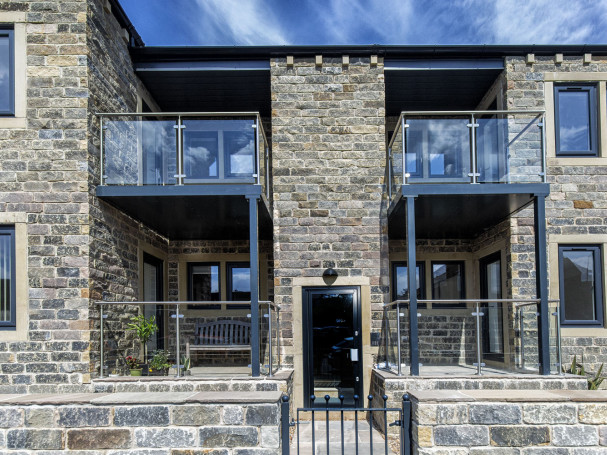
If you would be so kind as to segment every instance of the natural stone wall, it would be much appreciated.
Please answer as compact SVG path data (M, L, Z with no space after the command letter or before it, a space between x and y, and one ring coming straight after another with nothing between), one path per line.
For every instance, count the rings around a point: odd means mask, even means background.
M412 403L412 440L415 453L421 455L440 454L444 455L481 454L528 454L555 453L587 455L605 453L607 442L607 396L606 392L535 391L510 391L506 402L500 392L485 392L411 391Z
M99 300L121 301L140 300L138 251L140 241L164 252L168 252L168 240L152 231L145 226L95 197L95 188L100 182L100 157L99 120L95 112L137 112L137 95L145 91L135 74L127 44L123 38L123 31L114 16L103 9L103 2L90 0L87 18L88 70L90 93L87 107L88 141L89 241L90 246L89 265L89 307L91 350L91 375L96 376L99 372L99 307L93 303ZM126 332L125 327L131 317L139 311L135 305L134 306L107 307L105 324L106 366L110 367L119 366L126 355L142 356L131 332Z
M603 243L607 237L607 227L605 223L607 216L607 188L604 184L604 177L607 172L607 166L600 164L592 165L586 160L581 165L570 165L571 158L565 166L558 159L550 158L548 162L547 174L551 193L546 202L547 228L548 241L553 242L554 235L580 235L580 244L586 235L600 235ZM536 57L536 63L526 65L524 57L509 57L505 59L506 67L505 76L507 81L506 100L508 109L545 109L545 72L562 73L566 78L566 72L587 73L589 82L593 80L593 73L607 71L607 57L593 55L591 63L585 65L581 56L566 56L562 64L555 64L552 57ZM533 234L533 209L527 209L513 218L512 227L513 259L513 296L533 295L535 286ZM596 371L601 364L607 360L607 352L604 347L604 336L590 342L591 337L565 337L563 339L563 363L569 365L574 354L579 359L584 356L587 371ZM549 252L549 263L558 261L558 257L551 257ZM594 240L586 243L598 243Z
M23 16L27 43L25 51L27 100L24 127L1 129L0 134L0 211L4 214L24 214L27 221L27 271L22 271L28 283L27 302L19 302L19 309L29 312L22 342L0 342L0 392L10 392L30 386L34 387L59 382L76 387L88 378L88 275L87 142L86 99L88 95L86 29L87 2L79 0L69 3L26 1L0 3L0 12L12 12Z
M272 121L272 164L275 231L274 244L276 302L284 308L282 333L287 350L292 343L292 321L292 284L295 277L321 277L324 270L332 266L341 277L368 277L370 281L372 311L379 311L387 296L387 254L384 189L385 155L385 90L382 58L376 66L371 66L369 57L350 59L349 65L343 65L342 58L324 58L321 66L315 66L314 58L296 58L292 67L287 67L286 58L271 59ZM292 352L288 351L286 358L287 363Z
M2 402L0 409L1 447L3 453L38 453L50 451L127 454L146 450L158 454L176 455L197 452L237 455L260 453L271 455L280 453L280 423L281 409L279 392L232 393L228 399L222 393L204 392L175 392L168 397L166 393L131 393L48 396L19 396Z

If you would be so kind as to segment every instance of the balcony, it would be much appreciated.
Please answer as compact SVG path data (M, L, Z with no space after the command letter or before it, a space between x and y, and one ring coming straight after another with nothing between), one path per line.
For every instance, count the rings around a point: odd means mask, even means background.
M544 111L419 111L401 113L389 144L387 174L389 179L388 194L391 205L389 211L391 238L401 238L404 234L400 220L404 219L404 197L414 197L418 199L419 227L427 238L472 238L531 203L534 195L546 195L549 190L546 180ZM440 224L439 220L450 220Z
M389 145L389 172L392 191L396 185L420 183L426 184L439 183L545 183L544 111L479 111L423 112L402 112Z
M409 321L409 300L399 300L385 304L382 324L383 338L380 350L379 368L386 369L400 376L409 374L411 365L411 351L417 351L420 375L436 374L440 375L473 374L479 375L539 374L540 346L538 316L540 309L540 299L450 300L420 300L416 303L425 306L417 309L418 329L415 336L411 336ZM561 358L559 300L549 300L549 336L550 374L561 374ZM448 306L455 303L465 306L456 308Z
M100 171L100 184L97 188L97 196L166 236L173 239L218 238L248 238L249 208L246 198L256 197L262 201L259 219L260 230L266 237L271 230L270 203L269 147L259 113L156 113L99 113L101 158Z

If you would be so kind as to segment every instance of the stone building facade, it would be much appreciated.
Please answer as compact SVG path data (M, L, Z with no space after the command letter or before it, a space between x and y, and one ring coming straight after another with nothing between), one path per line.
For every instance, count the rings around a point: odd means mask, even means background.
M163 233L141 220L133 211L121 209L98 196L101 179L102 124L98 113L168 112L162 91L177 90L166 74L184 62L194 62L192 74L205 80L230 74L230 64L257 75L247 85L222 87L235 96L215 103L181 92L181 111L251 112L242 107L261 96L260 112L269 144L268 191L259 206L268 205L270 234L259 240L259 300L271 300L282 308L279 328L281 364L294 369L294 388L298 403L302 403L310 361L306 346L311 333L306 292L355 289L358 308L358 347L350 347L361 366L356 381L368 392L371 372L382 360L385 334L384 304L394 300L395 264L407 262L407 241L389 227L389 196L388 145L400 112L427 95L395 77L395 66L406 59L450 61L438 48L434 56L406 48L392 49L378 47L237 49L229 52L213 48L158 50L144 46L116 1L78 0L53 2L17 1L0 4L0 22L10 25L14 38L15 116L0 118L0 224L15 227L16 327L0 331L0 392L89 391L100 370L100 301L144 301L143 271L146 254L162 261L162 301L175 302L189 300L188 263L217 263L222 289L231 263L246 263L252 255L249 236L218 235L185 239ZM462 62L492 60L492 78L458 109L450 109L428 94L428 110L545 110L546 177L550 192L545 204L550 299L559 299L559 245L598 245L603 265L594 272L603 292L597 306L605 316L607 225L607 114L607 47L517 47L489 50L490 57L456 49ZM480 262L493 253L500 252L502 299L536 299L534 210L526 208L495 223L473 238L429 237L417 229L417 261L423 263L426 299L432 299L432 269L438 263L461 261L466 272L463 300L481 298ZM591 84L596 90L599 154L595 157L556 157L554 86L573 83ZM467 305L461 308L420 308L420 357L423 363L472 365L475 353L474 319ZM595 327L562 327L563 364L576 355L593 372L607 359L607 329L601 320ZM104 324L116 358L138 352L138 345L125 327L139 306L125 305L107 312ZM198 320L247 319L249 309L238 309L228 315L226 305L214 314L186 310L181 329L194 331ZM504 310L504 347L513 360L522 348L516 341L516 315ZM534 360L537 364L537 328L533 323L524 329L536 336ZM151 61L167 71L143 73ZM453 219L438 219L447 228ZM408 343L402 353L408 364Z

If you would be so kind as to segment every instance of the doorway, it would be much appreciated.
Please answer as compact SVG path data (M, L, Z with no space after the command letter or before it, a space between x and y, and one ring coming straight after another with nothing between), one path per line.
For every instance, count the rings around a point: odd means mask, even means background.
M163 301L163 261L149 254L144 253L143 258L143 301L148 302ZM165 323L164 318L164 309L163 305L150 305L144 305L144 316L148 319L154 315L158 329L148 342L147 347L148 356L152 355L155 350L164 349Z
M325 396L329 395L329 406L341 406L339 396L344 396L343 406L355 407L354 395L360 396L359 405L363 402L362 387L362 344L360 300L360 289L356 287L317 287L303 289L303 339L304 369L304 406L326 406ZM310 399L311 394L317 397L313 404Z
M504 343L503 320L503 310L501 302L491 302L483 304L483 358L489 360L504 362ZM481 299L502 299L501 261L501 253L497 252L480 259L480 283Z

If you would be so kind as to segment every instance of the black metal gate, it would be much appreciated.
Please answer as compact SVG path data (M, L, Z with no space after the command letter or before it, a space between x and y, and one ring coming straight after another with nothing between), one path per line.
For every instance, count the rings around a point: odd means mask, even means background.
M297 408L295 420L289 420L289 409L290 405L288 396L283 396L281 412L282 455L290 455L291 427L295 428L293 435L296 439L296 455L328 455L332 454L337 455L392 455L396 454L411 455L411 405L409 394L404 394L401 408L387 408L387 395L382 396L383 407L372 408L373 396L368 396L368 407L359 407L359 397L354 395L355 407L343 407L344 396L339 397L341 405L337 407L330 404L330 395L324 395L325 404L314 405L316 399L314 395L310 396L311 408ZM373 422L378 414L383 417L384 427L384 438L376 436L380 441L373 442ZM390 448L388 433L388 427L399 427L397 448ZM309 424L311 433L306 445L302 444L302 426ZM368 443L362 439L359 443L360 436L366 433L366 426L370 427L368 433ZM359 422L358 417L362 414L371 424ZM343 418L345 413L353 414L353 420ZM395 412L398 418L389 424L389 416L393 418ZM300 420L302 414L308 416L309 420ZM336 435L341 435L336 440Z

